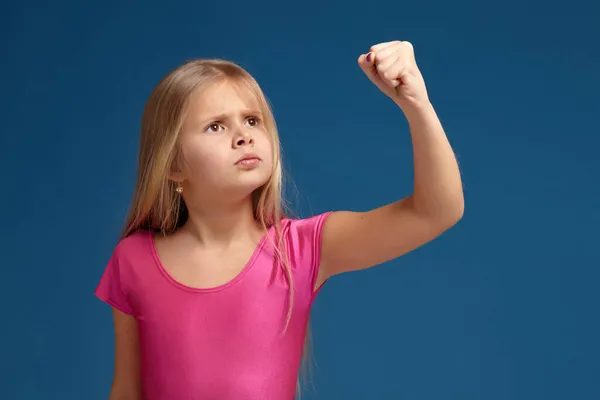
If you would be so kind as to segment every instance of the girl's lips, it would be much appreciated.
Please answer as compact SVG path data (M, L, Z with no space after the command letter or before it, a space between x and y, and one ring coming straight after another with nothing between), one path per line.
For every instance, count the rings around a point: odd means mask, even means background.
M261 161L260 156L259 158L256 154L250 153L249 153L240 158L235 164L235 165L240 166L244 168L249 169L256 167Z
M253 153L249 153L247 154L246 154L236 161L235 165L236 164L244 163L257 162L261 161L260 157Z

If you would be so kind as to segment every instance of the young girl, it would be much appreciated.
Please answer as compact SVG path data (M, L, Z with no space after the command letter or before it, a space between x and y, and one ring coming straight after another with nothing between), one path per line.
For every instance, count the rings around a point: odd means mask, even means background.
M409 197L367 212L330 212L304 219L289 219L282 210L282 174L279 139L272 113L256 81L241 67L222 60L196 60L184 64L164 77L149 97L142 120L138 183L125 230L109 261L95 294L113 308L116 352L114 377L110 399L183 400L294 399L311 305L324 282L333 275L366 268L391 260L437 237L463 216L463 197L459 170L452 150L427 95L425 84L415 61L413 48L409 42L396 41L378 44L357 59L367 76L400 107L409 122L414 150L414 192Z

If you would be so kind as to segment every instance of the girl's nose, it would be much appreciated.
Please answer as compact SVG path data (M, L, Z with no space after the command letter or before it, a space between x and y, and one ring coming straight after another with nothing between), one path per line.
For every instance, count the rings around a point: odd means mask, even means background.
M254 140L250 134L246 131L242 131L241 133L234 138L234 148L239 148L248 145L253 146L254 144Z

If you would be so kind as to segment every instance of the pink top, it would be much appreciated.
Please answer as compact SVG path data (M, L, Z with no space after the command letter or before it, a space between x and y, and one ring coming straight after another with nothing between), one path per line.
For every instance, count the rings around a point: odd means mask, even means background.
M286 274L282 266L275 263L273 247L265 234L248 263L234 279L217 287L205 289L188 287L174 280L160 263L154 244L154 234L149 231L139 231L122 240L116 247L95 292L100 299L127 314L134 316L138 322L144 400L235 400L294 399L297 379L310 309L318 291L314 291L320 258L321 235L323 223L330 212L306 219L281 221L291 266L294 285L294 305L286 336L281 335L287 316L289 295Z

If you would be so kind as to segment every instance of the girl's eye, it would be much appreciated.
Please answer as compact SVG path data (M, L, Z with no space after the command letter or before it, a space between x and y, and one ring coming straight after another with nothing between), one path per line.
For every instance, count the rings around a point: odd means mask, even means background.
M246 122L249 126L254 127L258 125L259 123L259 118L257 117L250 117L248 118L247 118Z
M217 132L221 130L222 128L222 126L218 123L212 123L207 127L207 131L213 132Z

